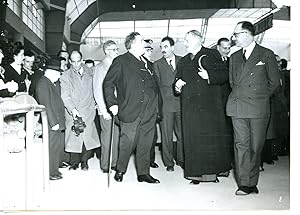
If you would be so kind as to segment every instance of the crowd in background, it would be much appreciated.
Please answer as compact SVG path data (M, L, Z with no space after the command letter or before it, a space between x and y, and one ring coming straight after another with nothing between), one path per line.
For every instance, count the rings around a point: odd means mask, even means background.
M174 53L175 41L169 36L162 38L160 45L162 57L155 62L151 62L150 58L153 48L151 39L145 40L139 33L133 32L125 38L126 53L119 55L117 44L111 40L105 42L102 47L105 57L96 65L92 59L85 60L80 50L66 51L62 50L54 57L35 54L18 42L13 45L2 43L0 47L0 97L12 97L20 92L26 92L46 107L49 125L50 180L56 180L64 178L58 169L67 167L71 170L81 169L85 171L89 169L88 161L95 153L100 162L100 167L104 174L112 169L116 171L115 180L121 182L126 172L130 156L134 151L138 182L159 183L159 180L150 175L150 168L159 168L155 160L155 146L157 142L157 122L161 128L162 159L167 171L174 172L174 165L180 166L184 171L184 177L194 184L202 182L219 182L218 177L228 177L233 166L238 176L243 170L241 160L245 152L236 144L244 138L239 128L249 126L254 129L265 128L266 132L262 135L264 143L257 156L262 171L263 163L272 164L282 155L289 155L290 72L287 68L287 60L283 59L264 48L254 48L251 26L239 22L233 35L236 43L240 42L241 50L229 56L232 41L227 38L220 38L215 49L209 49L202 46L202 36L198 31L194 30L187 33L184 39L188 54L181 57ZM258 77L255 85L251 80L245 84L236 71L244 70L253 58L251 52L257 53L259 61L255 66L269 66L263 76L254 72L248 74L250 78ZM255 182L246 182L241 178L237 179L239 188L235 194L239 195L258 193ZM267 97L264 104L260 104L261 110L270 105L270 113L256 113L253 102L257 97ZM249 110L253 109L251 114L242 115L243 110L233 110L244 92L248 100L239 107ZM262 80L274 88L268 96L262 90L260 95L255 95L251 90L258 91L265 87ZM74 127L80 119L84 125L84 130L76 134ZM257 123L257 118L263 118L263 127L251 127ZM242 48L247 53L253 44L250 54L241 53ZM111 133L113 133L113 142L111 142ZM173 134L177 136L173 142ZM257 169L257 160L254 165ZM238 41L244 36L244 40Z

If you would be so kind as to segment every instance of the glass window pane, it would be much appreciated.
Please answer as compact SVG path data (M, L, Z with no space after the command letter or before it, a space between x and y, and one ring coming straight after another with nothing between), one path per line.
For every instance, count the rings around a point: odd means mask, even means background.
M8 0L8 6L13 12L13 0Z
M26 15L27 13L27 5L26 4L22 4L22 10Z
M161 35L167 35L167 32L168 20L154 20L150 21L136 21L135 26L135 31L139 32L145 39L148 38L152 38L152 39L161 37Z
M37 16L37 11L35 7L33 7L33 14L36 18Z
M32 28L33 32L36 33L37 33L37 29L35 25L33 25Z
M26 14L23 13L22 16L22 20L27 26L27 18Z
M33 12L28 12L28 18L32 20L33 17L31 16L33 16L32 13Z
M75 9L76 5L75 4L75 0L69 0L66 7L66 14L68 15Z

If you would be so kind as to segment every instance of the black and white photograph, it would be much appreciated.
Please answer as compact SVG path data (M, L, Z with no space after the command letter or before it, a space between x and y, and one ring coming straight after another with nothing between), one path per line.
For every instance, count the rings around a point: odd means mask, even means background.
M292 213L298 209L298 169L297 92L296 73L290 76L291 70L296 70L296 53L299 48L291 48L292 38L297 45L297 5L289 0L0 0L0 213L38 214L167 213L174 214L212 212Z

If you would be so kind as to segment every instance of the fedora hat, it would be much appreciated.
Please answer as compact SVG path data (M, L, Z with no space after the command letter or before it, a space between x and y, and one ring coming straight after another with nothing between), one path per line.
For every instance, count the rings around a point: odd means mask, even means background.
M56 70L56 71L63 72L63 70L61 68L61 62L60 58L50 58L46 63L45 69L49 69Z

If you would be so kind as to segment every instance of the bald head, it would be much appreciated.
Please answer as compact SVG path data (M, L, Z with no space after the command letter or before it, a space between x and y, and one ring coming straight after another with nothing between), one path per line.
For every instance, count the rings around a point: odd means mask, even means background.
M72 52L70 56L70 61L72 62L70 62L74 70L78 70L82 67L81 63L82 65L82 55L80 51L76 50L72 51Z

